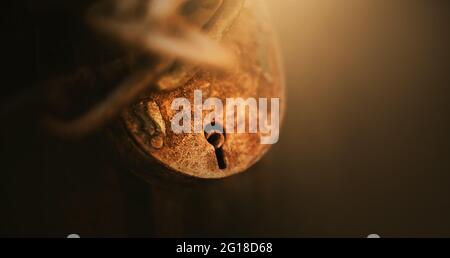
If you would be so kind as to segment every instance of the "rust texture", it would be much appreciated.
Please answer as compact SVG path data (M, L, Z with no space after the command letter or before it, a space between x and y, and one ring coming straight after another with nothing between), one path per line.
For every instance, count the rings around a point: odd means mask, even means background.
M265 14L259 1L248 1L233 21L231 26L219 36L221 44L231 53L237 62L233 67L224 71L217 71L203 68L194 73L192 69L186 82L169 91L158 91L149 93L145 100L124 111L123 120L126 128L134 140L136 147L141 149L142 153L171 170L196 178L215 179L229 176L244 171L258 161L266 152L270 146L260 144L260 135L247 133L239 134L207 135L195 133L174 134L170 129L171 119L177 111L171 109L171 104L174 99L182 97L193 101L195 90L202 90L204 100L211 97L220 98L225 104L225 98L260 98L281 98L281 114L284 109L284 92L283 77L279 61L277 47L268 17ZM159 144L162 128L167 128L162 147L152 144L152 138L157 136ZM144 166L138 171L143 174L152 174L152 169ZM220 154L225 164L220 164L217 159ZM152 114L163 119L155 119ZM154 108L155 102L158 108Z
M80 138L119 122L123 130L112 135L119 150L128 149L123 154L125 160L134 160L142 156L143 163L129 165L133 170L146 176L152 174L156 163L179 175L196 178L211 179L223 178L244 171L258 161L271 146L260 144L260 133L231 134L226 132L174 134L171 129L171 119L176 111L171 109L172 100L183 97L193 101L194 90L202 90L203 99L214 97L226 102L225 98L280 98L281 117L284 111L284 83L276 40L263 1L223 0L90 0L82 14L87 25L106 52L111 51L113 58L98 65L78 64L71 73L50 78L42 82L44 98L56 112L45 115L44 124L54 133L67 138ZM71 107L77 111L70 117L60 117ZM78 96L78 100L88 99L92 101L81 104L72 96ZM104 93L94 97L89 95L92 91Z

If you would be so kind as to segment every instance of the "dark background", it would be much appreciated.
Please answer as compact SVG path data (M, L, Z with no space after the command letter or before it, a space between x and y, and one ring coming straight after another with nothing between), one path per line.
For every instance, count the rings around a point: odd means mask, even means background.
M269 5L279 36L284 58L288 96L287 114L280 141L262 161L245 173L228 179L190 187L150 184L134 176L115 156L101 132L81 141L62 141L48 135L37 125L34 107L2 119L0 179L0 236L62 236L72 233L88 236L215 236L364 237L373 232L385 237L450 237L450 169L449 148L450 40L449 36L450 12L448 1L354 0L339 1L329 0L269 0ZM2 18L5 29L2 36L4 95L5 100L45 76L36 66L36 23L18 2L10 1ZM63 39L60 47L76 48L79 44L70 37L70 31L58 31ZM72 63L60 62L57 55L52 62L62 70Z

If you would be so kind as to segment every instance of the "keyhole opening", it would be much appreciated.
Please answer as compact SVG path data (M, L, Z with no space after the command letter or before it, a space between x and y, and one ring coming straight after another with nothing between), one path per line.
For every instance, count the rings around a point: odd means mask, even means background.
M225 139L225 134L216 130L205 130L205 136L208 142L214 147L215 151L215 155L217 160L218 166L220 170L226 169L227 165L225 159L225 157L224 152L222 147L225 142L226 138ZM215 125L214 121L211 125L213 128Z

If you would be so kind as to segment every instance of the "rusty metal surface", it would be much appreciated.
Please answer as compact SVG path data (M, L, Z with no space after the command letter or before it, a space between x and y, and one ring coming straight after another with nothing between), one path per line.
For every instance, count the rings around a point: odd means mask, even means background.
M165 167L188 176L199 178L223 178L246 170L261 158L271 146L259 144L260 133L226 134L224 142L221 146L226 164L225 168L218 163L214 147L203 134L194 133L174 134L170 129L171 119L177 111L171 109L171 103L176 98L186 98L192 102L195 90L202 90L204 98L216 97L224 102L227 97L246 99L252 97L281 98L281 113L283 113L284 86L283 77L278 57L278 50L270 24L260 4L255 1L248 1L238 17L220 42L230 51L238 62L234 67L223 72L218 72L208 69L203 69L196 73L191 74L191 78L184 84L178 86L175 90L150 93L146 98L124 112L123 119L125 126L134 140L136 147ZM152 168L145 167L138 170L144 174L152 174Z
M66 31L72 41L82 37L85 45L63 54L84 57L70 65L65 73L59 73L57 67L48 66L50 76L39 79L38 106L46 106L42 119L46 128L54 134L69 139L80 139L118 125L123 129L115 131L110 137L125 160L139 160L145 162L130 162L129 169L150 176L159 166L183 176L207 179L223 178L246 170L258 161L266 152L270 146L260 144L261 133L236 134L227 132L220 134L188 133L177 135L171 131L170 121L176 111L171 109L172 100L182 97L192 99L195 90L203 90L203 98L217 97L223 101L227 98L281 98L280 114L284 112L284 81L275 36L263 1L224 0L97 0L71 3L78 11L63 10L72 14L62 27L68 26ZM55 11L51 8L55 3L51 0L39 8L32 6L32 10L39 9L37 16L43 19L42 28L52 27L47 18L48 9L59 15L65 15L57 4ZM38 50L42 39L36 38ZM40 66L49 60L41 59ZM48 41L59 39L53 35ZM45 49L51 44L43 44ZM70 32L74 27L78 30Z

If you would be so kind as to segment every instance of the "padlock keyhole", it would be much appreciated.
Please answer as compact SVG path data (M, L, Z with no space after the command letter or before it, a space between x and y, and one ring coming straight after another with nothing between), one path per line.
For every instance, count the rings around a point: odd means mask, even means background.
M215 154L219 169L224 170L222 169L226 169L227 165L226 164L224 152L222 147L225 142L225 134L214 130L210 130L206 129L205 132L205 136L208 142L213 146L215 150ZM209 128L214 127L215 123L213 122Z
M219 168L219 169L224 170L222 169L226 169L226 164L224 156L224 153L222 147L221 148L215 149L215 153Z

